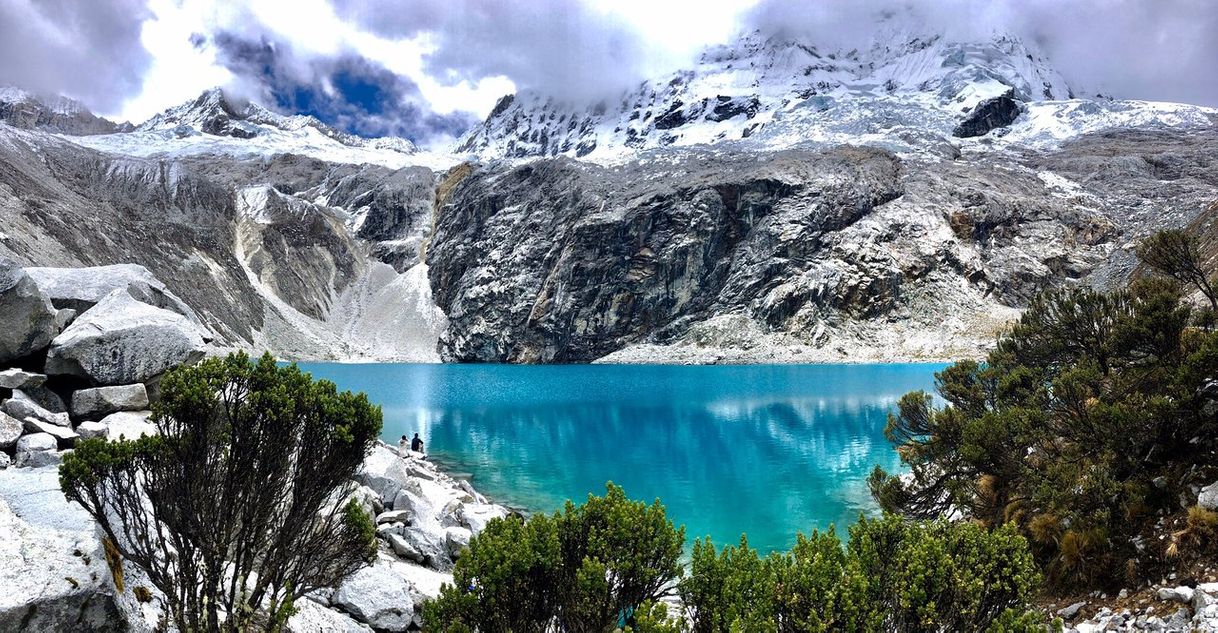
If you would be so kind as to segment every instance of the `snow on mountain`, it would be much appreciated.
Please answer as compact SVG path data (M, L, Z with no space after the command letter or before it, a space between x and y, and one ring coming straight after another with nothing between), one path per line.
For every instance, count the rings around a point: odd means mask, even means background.
M101 151L142 157L155 156L177 157L199 155L222 155L243 158L257 158L289 153L309 156L336 163L373 164L394 168L419 165L440 169L449 167L457 161L451 156L420 151L410 140L394 137L366 138L340 131L308 115L281 115L252 102L241 103L215 88L203 93L196 99L168 109L141 124L133 132L74 139L78 143Z
M133 128L128 124L118 124L96 116L76 100L63 96L43 97L13 86L0 86L0 121L19 128L30 129L38 128L53 132L71 135L88 135L128 131Z
M992 99L1009 98L1019 114L1014 123L988 136L1022 144L1047 145L1090 131L1127 126L1210 126L1218 112L1212 108L1131 101L1078 99L1062 76L1021 39L999 34L984 42L963 42L888 28L865 50L822 50L807 42L749 34L733 44L708 48L693 67L642 84L617 99L603 101L590 108L575 108L539 94L526 92L502 98L485 122L467 134L457 149L483 158L567 155L610 163L648 149L737 142L754 149L853 144L875 145L899 152L956 151L946 144L964 117Z

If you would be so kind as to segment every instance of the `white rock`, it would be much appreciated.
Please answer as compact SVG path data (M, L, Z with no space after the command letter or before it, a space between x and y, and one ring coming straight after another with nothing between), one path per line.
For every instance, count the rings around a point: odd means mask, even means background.
M26 432L32 434L48 434L55 437L61 447L71 447L79 437L77 433L73 431L71 427L60 426L51 424L30 417L25 419L23 425Z
M147 382L172 367L193 362L203 356L204 341L199 331L191 322L181 315L137 301L126 290L115 290L75 321L52 341L46 364L46 373L71 375L89 379L100 385L121 385Z
M94 421L86 421L78 425L75 430L81 439L89 439L99 437L106 437L108 427L100 422Z
M54 413L45 408L31 398L23 390L13 390L13 397L0 404L0 410L19 420L24 420L31 417L56 426L71 427L71 421L68 413Z
M150 403L145 385L137 383L130 385L120 385L78 390L72 394L71 405L71 413L78 418L93 418L121 411L136 411L146 409Z
M46 380L46 376L42 374L27 372L17 368L12 368L0 372L0 388L13 389L20 389L28 387L37 387L42 385Z
M104 266L75 268L28 267L26 272L57 308L72 309L82 315L115 290L125 290L141 302L177 313L198 325L198 318L194 311L182 301L144 267L136 264L121 264Z
M8 454L4 452L0 452L0 470L6 469L12 464L11 459Z
M1194 591L1192 587L1185 586L1172 587L1163 587L1157 590L1157 595L1160 600L1187 603L1192 601Z
M445 542L448 554L454 560L458 559L465 548L469 545L472 535L469 529L462 527L454 526L446 529L445 534Z
M106 428L106 438L114 442L120 439L134 440L143 435L156 435L158 431L155 425L147 420L151 414L148 410L139 412L122 412L114 413L102 419L99 423Z
M296 602L297 612L289 618L286 624L287 631L291 633L371 633L372 629L366 625L360 623L344 614L321 605L309 599L305 598Z
M392 504L399 491L410 479L410 475L401 459L394 450L383 444L377 443L365 459L356 475L356 480L375 491L380 497L383 503L388 505Z
M53 463L58 460L55 451L58 442L55 437L46 433L37 433L21 436L16 445L16 463L17 467L28 466L35 467Z
M332 603L357 620L383 631L405 631L410 627L414 617L417 592L407 579L393 571L393 565L402 563L386 563L379 561L375 565L361 569L341 584L333 596Z
M24 432L24 426L22 422L0 410L0 451L8 451L14 449L18 440Z
M67 502L59 489L57 468L0 470L0 588L0 631L150 631L148 623L136 618L116 595L92 518L78 505ZM128 580L133 581L132 570L128 569Z
M402 535L404 531L400 527L397 533L388 533L386 537L393 551L399 556L408 560L421 564L426 564L426 557L409 541Z
M384 512L376 516L376 523L378 524L398 522L409 523L410 519L410 512L406 510L394 510L390 511Z
M56 317L56 310L49 299L24 270L13 261L0 256L0 324L5 324L0 329L0 363L24 357L46 347L54 336L60 332Z
M1197 505L1203 508L1211 510L1218 510L1218 481L1216 481L1201 489L1198 495Z

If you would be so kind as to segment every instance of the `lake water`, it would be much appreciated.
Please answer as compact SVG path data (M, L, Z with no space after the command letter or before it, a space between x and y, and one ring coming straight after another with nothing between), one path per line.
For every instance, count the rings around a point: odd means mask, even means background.
M394 444L401 435L419 432L433 458L471 477L472 484L492 498L534 511L553 511L568 499L583 500L589 492L601 494L608 479L624 487L629 497L647 500L661 498L674 522L685 525L689 539L709 535L718 543L735 543L744 531L753 546L764 550L788 548L798 532L852 523L862 514L876 511L864 482L875 464L890 470L899 468L898 458L883 434L887 413L904 392L933 388L933 374L944 366L925 364L762 366L685 366L587 365L555 366L365 364L304 363L301 368L338 384L341 389L365 391L384 411L384 439Z

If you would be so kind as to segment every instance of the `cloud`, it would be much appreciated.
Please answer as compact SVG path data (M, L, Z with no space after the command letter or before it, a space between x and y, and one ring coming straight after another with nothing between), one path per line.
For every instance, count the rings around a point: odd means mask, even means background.
M318 56L299 53L289 42L275 42L265 34L256 40L248 39L221 31L212 39L219 53L218 59L235 77L230 84L238 95L287 113L310 114L338 128L364 136L401 136L423 145L450 140L478 121L473 114L465 112L439 114L431 111L413 81L351 51L331 56Z
M643 78L647 47L633 27L615 13L599 10L586 3L564 0L534 0L511 2L500 0L417 0L406 4L389 0L336 0L336 13L385 38L426 38L432 49L425 57L425 70L442 83L501 75L509 78L519 89L534 90L560 98L590 98L613 93Z
M2 0L0 4L0 66L0 84L12 84L38 93L69 95L102 110L118 109L122 102L140 90L144 73L151 62L150 56L140 43L141 24L149 13L141 0L122 0L103 2L65 0Z
M883 31L881 23L903 23L926 32L943 33L952 38L971 39L990 37L995 31L1017 35L1040 49L1075 88L1086 94L1101 93L1119 98L1176 101L1218 106L1218 74L1212 67L1218 56L1218 4L1209 0L883 0L825 0L815 3L786 0L763 0L746 15L742 26L834 48L868 47Z

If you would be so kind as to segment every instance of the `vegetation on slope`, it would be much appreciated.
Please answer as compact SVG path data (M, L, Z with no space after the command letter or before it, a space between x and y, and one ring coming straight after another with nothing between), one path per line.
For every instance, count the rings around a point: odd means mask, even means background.
M279 630L293 612L293 602L309 591L330 586L366 564L375 554L374 525L357 503L340 503L355 472L381 430L381 412L361 394L339 393L331 382L315 381L292 365L279 367L268 354L255 363L240 353L167 372L160 383L161 394L151 417L160 434L129 440L85 439L63 459L59 479L67 499L79 502L102 526L110 548L143 569L163 595L172 623L183 632Z

